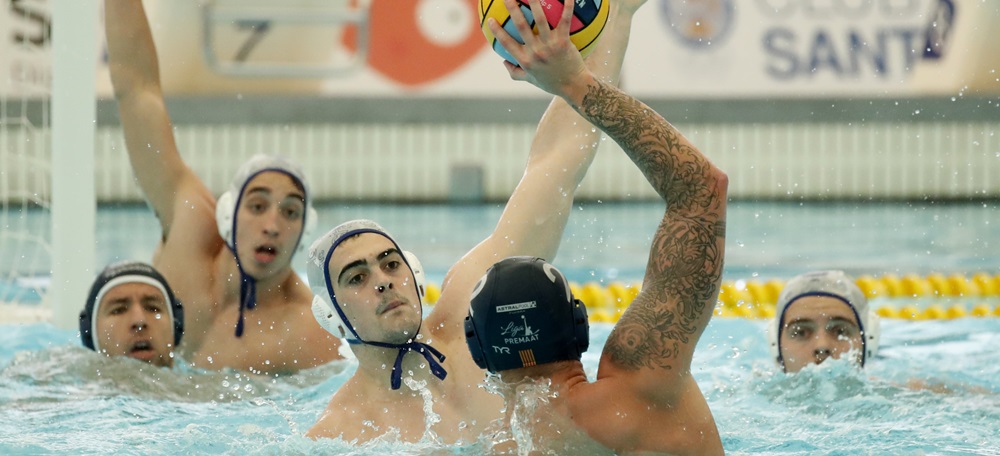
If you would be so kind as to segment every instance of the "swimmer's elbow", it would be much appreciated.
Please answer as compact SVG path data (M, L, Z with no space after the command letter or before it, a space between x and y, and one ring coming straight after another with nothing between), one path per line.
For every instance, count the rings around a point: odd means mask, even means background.
M719 168L712 166L709 171L710 176L709 180L712 184L712 193L718 197L727 198L729 179L727 174Z

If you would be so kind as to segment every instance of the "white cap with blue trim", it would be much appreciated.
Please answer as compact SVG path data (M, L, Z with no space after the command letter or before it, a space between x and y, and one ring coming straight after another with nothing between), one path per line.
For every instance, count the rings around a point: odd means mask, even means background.
M252 157L238 169L227 191L220 196L216 202L216 219L218 232L235 257L241 280L240 297L240 312L235 331L236 337L242 337L244 322L243 313L245 309L253 309L256 304L256 280L244 271L236 249L236 216L244 189L253 178L264 172L271 171L279 172L287 175L297 182L303 189L305 210L302 230L296 243L298 249L303 248L302 239L308 237L317 224L317 214L311 203L312 199L305 176L300 166L283 157L259 154Z
M788 306L795 301L805 296L829 296L840 300L852 308L857 318L862 335L863 352L862 365L877 354L880 336L880 321L878 315L870 309L868 301L864 293L856 284L854 280L842 271L830 270L804 273L788 281L782 290L776 304L774 320L770 323L767 333L771 353L780 363L780 340L783 316Z
M314 295L312 306L313 314L320 326L335 336L345 339L349 344L364 344L381 347L398 349L398 354L390 377L392 389L398 389L401 384L402 369L401 365L404 355L409 351L415 351L427 360L428 369L441 380L448 374L440 363L444 361L445 356L430 345L419 342L412 338L407 342L402 344L365 340L357 332L348 319L336 297L330 280L329 261L336 247L349 238L364 233L373 233L385 237L399 250L413 275L415 285L418 291L418 302L422 311L422 299L424 294L423 273L422 267L413 254L403 251L395 240L383 227L371 220L360 219L346 222L334 228L313 242L309 249L309 258L307 262L307 276Z

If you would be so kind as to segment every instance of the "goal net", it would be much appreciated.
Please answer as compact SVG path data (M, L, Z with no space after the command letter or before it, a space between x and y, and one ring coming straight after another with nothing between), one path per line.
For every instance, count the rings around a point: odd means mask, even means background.
M50 167L49 102L51 87L49 46L51 30L46 2L14 1L0 11L0 29L5 31L0 49L0 118L0 305L38 305L45 294L51 269Z

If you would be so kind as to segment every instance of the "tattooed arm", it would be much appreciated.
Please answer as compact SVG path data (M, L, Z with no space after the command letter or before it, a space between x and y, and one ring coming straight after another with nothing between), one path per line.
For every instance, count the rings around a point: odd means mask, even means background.
M584 117L615 140L625 151L666 203L665 215L655 233L641 293L623 315L610 335L601 360L598 377L625 375L638 382L637 387L651 394L675 394L682 377L688 377L694 348L710 318L716 301L723 263L727 177L671 125L649 107L618 89L602 82L587 70L568 38L571 15L566 11L556 28L539 27L537 35L530 33L511 0L505 0L515 24L526 38L523 45L516 44L492 19L489 25L503 46L520 62L520 66L506 65L512 79L527 81L548 92L562 97ZM530 2L536 16L542 11L536 0Z
M646 371L639 374L649 379L651 388L665 386L664 381L688 374L695 345L711 317L718 292L723 267L727 177L693 146L671 125L647 106L616 89L594 81L578 105L581 113L617 141L667 204L665 214L654 235L641 292L623 315L610 335L601 360L601 376L616 371Z

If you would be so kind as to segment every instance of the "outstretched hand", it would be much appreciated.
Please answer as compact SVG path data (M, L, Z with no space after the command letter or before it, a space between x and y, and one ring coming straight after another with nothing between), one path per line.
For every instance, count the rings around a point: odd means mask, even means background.
M529 82L545 91L558 96L568 97L574 82L587 72L582 56L570 39L570 29L575 2L571 0L565 1L563 11L556 28L550 28L539 0L527 0L536 21L537 34L532 31L519 6L517 0L504 0L514 25L523 40L524 44L518 42L500 26L494 18L489 19L488 26L501 45L521 64L515 65L506 61L504 63L512 79Z

